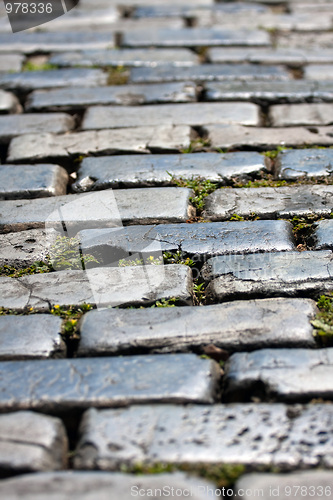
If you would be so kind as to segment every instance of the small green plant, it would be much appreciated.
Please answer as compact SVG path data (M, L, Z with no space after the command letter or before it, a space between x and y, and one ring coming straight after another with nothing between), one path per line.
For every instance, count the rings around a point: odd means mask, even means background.
M275 160L279 153L280 153L289 149L291 148L289 148L281 146L276 146L278 147L274 150L271 150L263 152L262 154L267 157L271 159L271 160Z
M165 265L166 264L177 264L186 265L190 267L194 266L194 261L189 257L184 257L183 253L180 251L176 251L178 252L163 252L163 257Z
M145 261L142 259L138 258L132 259L134 260L128 259L120 259L118 263L118 267L138 266L149 265L159 265L163 264L163 258L161 257L156 258L153 256L148 256Z
M193 289L194 297L194 301L195 305L202 305L204 304L206 299L205 290L205 284L203 283L198 283L198 280L194 280Z
M317 302L317 306L319 310L319 312L316 317L311 323L315 329L315 335L319 341L323 346L333 346L333 294L331 293L329 294L325 294L320 296Z
M194 191L194 196L190 197L190 201L196 209L199 214L201 214L204 208L204 199L218 188L218 184L214 183L208 179L205 179L199 176L193 176L188 179L181 177L177 178L173 175L167 172L171 177L171 183L172 183L179 187L186 187Z
M118 66L116 67L108 68L107 73L108 71L108 79L107 84L110 86L124 85L128 83L129 74L128 69L123 66Z
M188 147L181 150L181 153L186 154L194 153L207 150L210 146L210 141L207 139L202 138L198 138L191 141L190 140L190 144Z
M46 273L50 272L50 269L47 263L40 261L34 263L30 266L25 268L16 268L13 266L5 265L0 268L0 276L5 277L15 278L19 278L28 275Z
M62 336L67 340L79 340L78 326L78 322L81 317L87 312L93 309L93 305L85 303L77 306L61 306L57 304L51 308L50 313L63 319L62 330Z
M156 307L160 308L169 307L176 307L177 299L174 297L173 297L169 299L165 299L163 298L155 302L151 307L152 308L156 308Z
M25 62L22 68L22 71L25 72L44 71L55 70L59 68L58 66L53 64L47 63L37 64L30 61L26 61L28 62Z
M244 217L236 214L234 214L230 217L230 221L244 221Z
M75 270L85 270L87 264L92 263L99 264L99 261L93 256L89 254L82 254L80 247L80 242L78 238L71 238L58 236L54 244L50 249L49 254L46 261L51 271L68 269Z
M297 245L301 245L305 248L307 248L310 239L314 230L314 224L323 218L319 216L314 214L310 214L304 217L294 216L291 220L293 227L293 232Z

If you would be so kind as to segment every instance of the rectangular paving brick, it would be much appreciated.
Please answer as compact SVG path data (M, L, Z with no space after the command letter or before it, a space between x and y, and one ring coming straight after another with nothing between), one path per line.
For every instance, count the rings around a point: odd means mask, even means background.
M136 30L124 35L121 46L126 47L149 47L153 46L158 47L187 47L210 46L266 46L270 44L269 36L266 32L257 30L227 30L219 28L213 29L197 28L187 29L186 28L176 30L164 29L153 31Z
M1 90L0 91L0 115L4 114L19 113L23 110L16 96L12 93Z
M277 174L279 179L293 180L306 177L310 178L321 177L326 177L332 175L333 171L333 149L314 149L289 150L280 152L277 158Z
M332 81L333 79L333 64L312 64L314 65L309 65L305 68L304 73L304 78L311 80L328 80Z
M69 68L71 69L65 69L41 71L33 71L29 72L0 74L0 88L7 90L14 90L17 92L26 93L38 89L44 89L58 87L93 87L107 84L108 74L99 69Z
M0 363L0 384L1 388L0 405L2 411L10 411L30 409L55 413L95 407L113 407L147 403L211 403L215 402L220 375L219 365L214 361L200 358L192 354L176 354L172 356L166 355L101 358L3 362Z
M313 251L260 254L237 255L219 256L208 260L201 272L206 281L212 280L206 290L207 301L221 301L250 298L264 297L287 296L295 297L300 296L317 296L321 293L333 290L332 277L332 255L330 251Z
M63 469L67 464L68 445L65 427L60 419L28 411L20 411L22 412L11 413L7 415L0 415L0 436L1 440L0 461L0 470L3 475L9 475L29 472L46 471Z
M61 318L50 315L38 314L40 315L18 316L14 315L0 316L0 361L13 360L36 359L61 358L66 356L66 347L60 335L62 322Z
M142 67L132 68L130 72L130 81L136 83L182 81L197 81L201 82L218 81L232 81L236 80L245 81L285 81L290 79L289 72L278 66L262 66L247 64L207 64L195 65L187 67L175 67L171 65L167 65L154 67Z
M68 181L69 177L65 169L57 165L40 164L38 165L0 165L0 200L33 198L37 198L62 195L66 195Z
M312 146L328 146L333 145L333 126L323 127L303 127L271 128L249 127L238 125L207 125L205 128L208 133L208 137L213 148L227 148L234 149L243 146L268 149L273 149L277 146Z
M81 247L83 252L96 255L99 260L106 264L115 264L119 259L126 258L129 254L141 253L147 257L153 252L175 252L179 251L184 255L196 255L195 259L202 260L213 255L278 251L286 251L295 249L291 225L285 221L249 221L245 222L235 222L180 224L165 224L145 226L129 226L124 228L96 229L84 230L79 233Z
M18 268L30 267L34 263L38 261L45 261L50 249L55 243L58 234L55 230L49 229L33 229L31 230L21 231L13 233L0 234L0 268L6 265Z
M209 195L206 199L205 206L205 216L213 220L225 220L229 218L234 214L245 217L253 213L260 217L267 218L280 218L278 217L290 218L294 216L303 216L307 214L316 214L329 216L333 208L333 186L315 185L300 185L298 186L284 186L276 188L244 188L228 190L222 188Z
M332 405L318 404L307 407L278 404L249 404L240 404L205 406L198 405L185 407L172 405L140 406L111 410L89 410L85 413L81 427L81 437L74 460L75 469L117 469L124 463L132 465L140 463L211 464L243 464L255 468L276 466L283 470L294 470L298 468L321 466L332 467L332 425L333 409Z
M64 162L82 155L106 155L124 153L138 153L161 152L176 153L190 146L193 135L192 129L188 126L161 125L153 127L140 127L124 129L88 131L64 135L42 134L28 134L13 139L10 144L8 152L7 163L44 162L48 161L55 162Z
M134 49L114 49L99 51L88 50L77 52L66 52L53 55L49 60L50 63L63 67L70 67L79 65L88 67L97 66L117 67L119 66L134 67L145 66L150 67L152 66L170 64L177 67L182 66L190 66L199 62L198 56L188 49L183 48L177 49L156 49L152 48L142 49Z
M76 182L71 187L76 191L82 191L99 190L107 188L117 188L121 186L132 187L170 185L172 176L190 179L196 176L211 180L213 182L225 183L235 177L244 177L258 174L266 169L265 157L255 152L239 152L222 154L210 153L192 153L177 155L145 155L139 156L125 155L110 157L97 157L84 158L78 170Z
M333 49L325 49L319 50L316 48L303 50L301 49L273 48L268 48L262 47L243 49L245 48L225 48L215 47L209 49L208 54L209 61L215 64L224 63L240 63L244 62L260 64L286 64L292 66L302 66L306 64L333 63Z
M47 33L48 32L15 33L14 38L11 33L0 33L0 52L17 52L25 54L57 52L67 50L102 49L112 48L113 44L113 36L109 31L101 32L68 32L63 32Z
M177 499L186 500L190 491L192 500L207 500L206 491L210 491L209 496L211 500L218 500L218 496L214 494L215 485L197 477L191 477L182 473L149 475L142 475L138 476L128 474L99 472L77 471L66 471L62 472L29 474L10 479L2 480L0 484L0 495L4 498L15 500L22 498L22 491L24 491L25 500L41 500L51 496L60 496L64 500L89 500L93 491L94 500L102 500L112 492L113 497L130 500L140 491L140 497L147 500L151 497L150 493L164 491L167 495L177 491ZM147 495L142 496L147 491Z
M123 128L143 126L157 126L162 123L165 125L179 125L200 126L212 123L239 123L245 125L259 125L259 109L255 104L249 103L194 103L192 104L171 104L163 106L147 106L143 107L131 106L127 106L122 109L120 114L116 107L98 106L89 108L85 114L82 125L82 130L91 130L111 128Z
M0 116L0 143L5 144L9 143L12 138L23 134L40 133L54 133L56 134L68 132L74 128L74 120L71 116L64 113L46 113L44 114L19 114L7 116Z
M81 10L78 5L76 8L68 11L65 16L61 16L42 26L44 31L51 32L65 32L65 37L68 32L72 32L79 33L77 32L95 33L103 30L104 31L108 30L113 23L118 22L120 13L116 8L116 6L104 6L107 8L99 9L98 6L89 12ZM72 8L75 3L71 0L67 0L68 5L68 9Z
M1 73L5 73L13 71L13 72L17 72L21 71L22 65L23 65L24 57L22 54L12 53L10 54L1 54L0 57L0 71Z
M255 390L254 386L260 381L261 386L262 398L266 399L276 399L286 401L300 401L309 400L313 398L332 399L333 393L333 348L314 350L302 349L265 349L248 353L235 353L228 361L225 374L226 392L227 397L233 401L246 398L248 394Z
M178 102L192 102L196 101L196 87L194 83L188 82L174 82L176 83L158 84L134 85L125 85L87 88L81 87L36 91L30 94L25 105L26 111L57 110L83 110L92 105L109 105L111 104L124 105L152 104Z
M268 347L316 347L310 320L316 316L316 303L307 299L268 299L253 301L239 301L223 304L202 307L154 308L130 310L112 309L88 312L81 320L78 356L100 356L139 351L150 352L176 352L202 348L210 344L225 349L234 351L258 349Z
M332 124L333 120L332 118L333 108L333 104L323 103L316 104L315 102L311 104L296 104L292 105L288 104L282 104L270 107L269 116L272 126L277 127L295 126L304 125L327 125Z
M80 194L30 200L12 200L0 201L0 210L1 214L0 227L3 232L18 231L35 228L57 228L63 231L64 227L73 234L79 230L91 228L112 227L121 227L123 223L138 224L149 224L171 222L185 222L192 213L189 203L189 198L192 192L189 188L157 188L125 190L105 190L101 192Z
M182 265L151 265L89 269L84 271L62 271L60 264L55 263L58 272L39 274L18 278L0 277L0 307L18 310L26 310L32 308L38 311L48 311L50 307L55 305L64 306L88 303L103 307L110 306L139 306L150 305L159 300L163 299L178 298L180 303L190 305L192 301L192 275L189 267Z
M313 236L315 241L315 250L329 249L333 249L333 220L327 219L329 220L322 220L316 223L316 228Z

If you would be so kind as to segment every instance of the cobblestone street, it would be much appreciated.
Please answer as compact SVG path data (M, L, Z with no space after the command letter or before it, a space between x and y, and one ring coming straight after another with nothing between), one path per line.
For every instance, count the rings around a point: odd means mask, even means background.
M172 497L199 500L242 497L246 500L333 498L333 0L80 0L77 6L55 20L13 34L2 2L0 10L0 500L122 500Z

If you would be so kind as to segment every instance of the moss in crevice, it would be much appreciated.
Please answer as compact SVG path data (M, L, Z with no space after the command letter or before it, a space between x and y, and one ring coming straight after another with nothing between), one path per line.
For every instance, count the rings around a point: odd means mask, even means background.
M315 330L314 334L319 344L324 347L333 347L333 293L329 293L320 296L317 302L317 306L320 312L316 316L316 318L310 323L314 326Z

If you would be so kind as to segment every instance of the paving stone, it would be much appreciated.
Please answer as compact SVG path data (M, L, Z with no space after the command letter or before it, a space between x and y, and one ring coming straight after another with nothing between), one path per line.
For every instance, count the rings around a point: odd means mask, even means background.
M220 375L219 365L214 361L200 358L192 354L174 354L173 356L165 355L156 356L152 355L104 358L92 358L26 361L5 361L0 363L0 377L1 391L0 404L2 411L14 411L20 409L33 409L55 413L83 409L91 407L113 407L149 403L211 403L215 401Z
M65 195L67 190L68 176L67 172L61 167L56 165L41 164L37 165L0 165L0 200L11 199L39 198L52 196Z
M316 229L314 234L315 242L315 250L329 249L333 249L333 220L320 220L316 225Z
M120 153L137 153L162 152L175 153L190 147L192 136L191 128L187 126L178 126L163 125L152 127L141 127L124 129L89 131L64 135L40 134L29 134L15 138L11 141L8 152L7 162L17 163L53 161L51 162L65 161L83 155L104 155Z
M19 114L7 116L0 116L0 143L4 144L9 143L12 138L23 134L40 133L56 133L54 134L64 133L74 128L74 119L69 115L62 113L46 113L44 114Z
M267 169L264 156L254 152L240 152L223 154L209 153L192 153L177 155L144 155L140 156L126 155L110 157L97 157L84 158L77 173L77 180L71 187L77 192L103 189L108 188L117 188L121 186L134 187L165 185L169 185L172 177L191 178L197 176L216 182L224 183L234 177L245 177L257 174Z
M171 104L163 106L146 106L142 107L132 106L123 107L121 114L115 107L99 106L89 108L85 114L82 125L82 130L87 130L111 128L122 128L144 126L157 126L162 123L165 125L187 125L198 126L213 123L239 123L245 125L259 125L259 109L255 104L249 103L195 103L191 104Z
M313 33L309 32L305 33L298 32L278 31L276 39L276 45L278 48L282 48L296 49L300 48L304 50L313 49L315 46L318 50L325 49L333 49L332 37L329 32L319 32L317 31Z
M304 125L327 125L332 124L333 120L332 118L333 104L323 103L319 104L299 104L295 105L285 104L277 105L270 108L269 112L269 116L272 126L277 127Z
M27 111L56 110L82 110L92 105L106 105L110 104L125 105L151 104L175 102L192 102L196 101L196 87L194 83L188 82L174 82L176 83L158 84L134 85L124 85L104 87L84 88L71 88L36 91L30 94L25 106Z
M333 153L332 149L303 149L299 150L290 150L280 152L277 159L277 171L279 179L293 180L304 177L312 178L313 177L326 177L333 174Z
M321 492L327 496L331 496L332 486L332 475L331 471L317 470L308 470L306 471L295 472L291 474L260 474L256 473L244 475L237 481L234 490L240 492L245 500L252 500L257 497L257 492L262 492L264 498L268 498L270 492L278 493L280 500L287 500L290 493L295 500L309 500L318 493L319 496Z
M332 374L333 356L333 348L314 350L302 349L264 349L250 353L234 353L227 362L225 374L226 391L227 397L237 401L250 393L256 384L260 383L262 398L275 399L289 401L302 401L316 398L331 399L333 394Z
M163 29L152 31L136 30L124 35L121 46L126 47L149 47L153 46L158 47L187 47L210 46L265 46L270 45L270 40L267 32L256 30L227 30L219 28L213 29L197 28L185 29Z
M195 11L192 7L185 4L177 5L156 5L140 6L136 7L133 14L135 18L163 17L186 16L194 15L196 12L198 16L204 12L208 7L202 2L200 6L195 6ZM253 5L240 2L235 3L217 4L212 3L211 5L210 11L215 13L228 14L232 13L236 14L245 13L249 14L252 13L256 13L269 12L269 7L262 5Z
M0 74L0 87L6 90L13 90L26 93L36 89L44 89L58 87L74 87L78 86L82 87L92 87L107 84L108 75L99 69L91 69L73 68L71 69L65 69L42 71L37 71L17 73Z
M324 251L312 252L311 251L261 254L219 256L207 261L201 273L206 281L212 280L206 290L208 301L221 301L238 299L279 296L288 296L295 297L304 295L311 296L317 296L321 293L333 290L333 286L331 278L332 268L332 252Z
M8 72L12 71L17 72L21 71L22 65L24 60L24 56L20 54L14 53L10 54L1 54L0 57L0 72Z
M282 81L290 79L289 72L278 66L263 66L245 64L207 64L195 65L187 67L175 67L171 65L167 65L154 67L135 67L130 70L130 82L137 83L179 81L222 81L239 80L243 81L260 80L269 81L280 80Z
M0 91L0 114L5 114L18 113L22 111L22 108L16 96L15 95L5 91L1 90Z
M207 56L210 62L215 64L224 63L241 63L243 62L261 64L287 64L293 66L302 66L306 64L333 63L333 49L325 49L319 50L315 48L303 50L301 49L274 48L261 47L244 49L245 48L227 48L215 47L209 49Z
M205 406L167 406L163 405L130 407L126 409L100 410L90 409L85 413L81 427L81 437L74 460L75 468L98 469L117 469L122 464L150 463L227 464L245 464L253 469L265 466L277 466L282 470L294 470L300 467L314 467L320 465L331 467L332 459L332 425L333 405L319 404L303 408L299 406L288 406L281 404L249 404L240 404Z
M204 99L208 101L252 101L262 103L280 103L286 102L295 103L310 102L333 101L333 95L332 86L331 82L316 82L301 80L292 80L285 82L276 81L270 82L240 82L236 81L230 82L218 82L206 83L204 86Z
M36 359L61 358L66 356L66 347L60 335L62 322L61 318L50 315L38 314L40 315L21 316L9 315L0 317L0 361L13 360Z
M115 264L119 259L126 258L130 254L141 253L149 257L151 252L162 252L166 251L173 252L179 251L186 255L195 255L197 260L202 260L213 255L278 251L286 251L295 249L290 223L285 221L248 221L244 222L233 222L182 224L165 224L145 226L130 226L122 228L98 229L83 230L79 233L81 248L85 253L96 255L99 261L105 264Z
M111 25L119 20L119 13L116 8L116 6L112 6L107 8L90 10L89 12L82 10L78 6L68 12L67 12L65 16L61 16L48 23L43 24L43 31L52 32L68 32L72 31L76 33L80 32L93 33L95 34L101 31L109 29Z
M305 68L304 73L304 78L311 80L333 80L333 65L325 64L312 64L314 65L309 65Z
M139 351L150 352L174 352L185 351L211 344L231 351L260 349L267 347L316 347L310 320L316 315L316 303L307 299L265 299L250 301L239 301L223 304L202 307L156 308L130 310L110 309L89 312L82 318L80 326L80 342L77 356L97 356Z
M113 227L121 227L122 223L131 224L150 224L172 222L185 222L193 213L188 201L193 191L186 188L144 188L120 190L106 190L94 193L87 193L30 200L12 200L0 201L0 210L1 216L0 227L3 232L19 231L27 229L40 228L52 228L62 230L65 225L66 233L70 232L74 235L76 231L90 228Z
M170 64L177 67L182 66L190 66L199 62L198 56L188 49L156 49L152 48L142 49L134 49L113 49L101 51L93 51L89 50L77 52L66 52L54 55L50 58L49 63L64 67L69 67L78 65L90 67L93 66L116 66L137 67L141 66L154 67L158 65Z
M282 146L286 147L295 146L328 146L333 145L333 127L301 127L273 128L248 127L240 125L207 125L205 128L208 134L208 137L213 148L236 149L242 146L246 146L256 148L263 148L266 150L273 149L277 146Z
M0 432L1 440L0 463L0 470L2 474L13 474L17 473L56 470L66 467L68 447L66 432L65 428L61 420L57 418L38 414L28 411L23 411L0 416Z
M61 235L50 228L46 229L33 229L14 233L0 234L0 267L6 265L21 268L29 267L34 263L38 261L44 261L48 254L50 248L55 242L58 235Z
M48 311L51 305L65 306L85 303L94 304L101 307L110 306L150 305L158 300L165 299L178 298L180 303L191 305L192 299L192 276L191 271L187 266L179 265L158 266L154 265L145 265L143 266L113 267L89 269L82 271L61 271L50 273L40 274L19 278L0 278L0 288L2 295L0 302L0 307L18 310L24 310L32 308L38 311Z
M229 218L234 214L247 217L252 213L264 218L272 218L302 216L309 214L316 214L329 216L333 208L333 186L313 185L300 185L298 186L285 186L277 188L244 188L228 190L222 189L217 190L206 198L205 209L205 216L213 220L224 220Z
M19 33L15 33L14 37L12 33L0 33L0 52L17 52L25 54L41 53L58 52L91 49L100 50L114 47L112 34L108 31L104 32L78 32L70 31L66 33L62 32L49 33L45 32Z
M95 500L103 500L111 495L115 498L121 498L125 500L130 500L136 495L145 500L149 500L155 492L163 491L167 497L174 492L180 500L185 500L190 492L193 500L215 500L219 498L214 494L215 485L197 477L186 476L182 473L150 475L142 475L138 478L129 474L98 472L80 472L67 471L55 473L37 473L0 481L0 495L8 500L18 500L22 498L22 490L26 500L44 500L61 495L62 500L90 500L92 492Z

